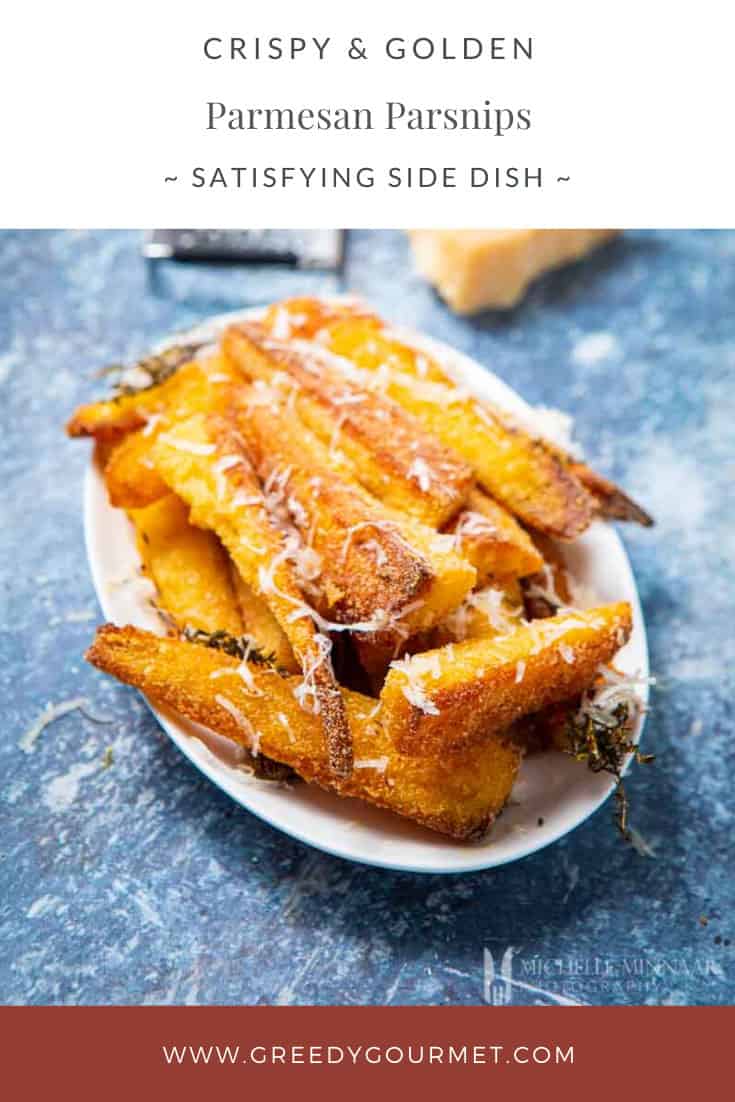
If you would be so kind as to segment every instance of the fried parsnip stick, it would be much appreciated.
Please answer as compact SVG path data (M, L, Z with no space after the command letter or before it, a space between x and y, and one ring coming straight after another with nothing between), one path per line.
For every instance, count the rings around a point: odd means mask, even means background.
M290 766L302 777L342 796L357 797L460 840L482 838L508 799L518 769L519 753L505 738L491 739L460 754L438 755L433 759L399 755L375 714L374 700L342 690L355 750L355 768L348 778L339 778L330 769L318 720L293 704L298 682L253 664L246 682L237 672L239 661L220 652L178 640L160 638L144 631L108 625L100 629L86 657L93 665L142 690L154 703L163 704L258 753Z
M268 604L289 641L303 673L300 698L305 707L309 698L320 713L332 765L338 776L348 775L352 758L346 717L330 660L331 640L315 626L315 614L305 600L288 545L267 510L261 488L236 432L228 420L215 415L195 415L159 435L153 449L155 465L170 487L190 506L192 523L216 532L247 584Z
M270 508L282 511L285 523L293 524L305 545L315 554L313 581L325 612L341 623L361 625L356 630L378 636L395 648L396 642L437 622L471 590L476 574L474 568L453 551L451 538L437 536L435 531L396 513L340 474L343 465L333 466L329 451L279 399L278 392L255 388L241 391L238 427L259 475L267 490Z
M510 726L522 716L576 695L593 682L598 665L608 662L631 634L631 611L627 602L561 615L527 624L497 638L473 640L418 654L392 665L381 694L383 723L397 746L404 753L436 755L440 748L468 746Z
M264 339L262 327L251 325L230 327L223 336L223 351L249 377L269 384L282 383L302 421L333 450L338 449L353 463L357 479L368 490L391 507L403 511L432 527L441 527L460 509L474 480L471 468L453 451L423 429L401 406L350 380L318 346L307 346L306 351L272 339Z
M593 500L554 451L541 440L533 439L519 428L513 427L490 406L457 388L434 382L425 382L397 372L375 377L388 395L402 405L445 443L456 450L472 465L483 488L528 526L561 539L571 540L580 535L590 523L594 510Z
M303 298L289 300L271 307L267 313L263 325L270 333L300 339L318 339L320 346L350 361L359 368L378 372L394 371L417 379L453 385L454 381L432 356L396 336L379 317L354 303ZM562 454L554 444L544 441L547 448L558 455L564 467L590 494L600 515L610 519L636 522L648 527L653 523L651 517L617 486L582 463ZM504 418L500 411L492 410L494 416L502 422Z
M73 437L93 436L98 440L118 441L128 433L148 425L150 431L158 427L158 422L162 415L181 416L185 407L190 413L212 408L217 396L225 396L228 387L237 379L237 373L222 357L214 356L201 361L189 361L177 367L159 383L137 390L126 391L113 398L79 407L67 425L67 434Z
M113 451L105 468L105 480L111 504L124 508L140 508L152 503L168 492L168 487L156 470L153 460L153 446L158 435L175 422L198 412L223 412L226 406L232 382L237 380L237 374L223 363L221 357L214 357L200 363L193 363L180 368L175 376L169 379L169 393L165 403L149 418L144 427L125 435Z
M243 624L231 579L227 556L214 534L190 524L188 507L174 494L168 494L148 507L128 512L136 530L138 548L145 570L157 589L159 606L171 616L180 630L189 627L208 632L225 631L235 636L243 634Z
M646 527L652 527L655 521L649 514L614 483L579 461L570 461L570 470L594 497L599 515L608 519L634 522Z
M139 509L153 504L169 492L165 482L158 473L152 459L153 435L144 428L129 433L114 448L104 469L104 476L110 502L113 506L128 509Z
M243 633L253 640L257 646L265 655L272 656L274 664L280 669L295 674L299 672L299 667L288 639L268 605L243 578L234 563L230 561L230 573L243 624Z
M492 582L502 582L508 579L523 577L536 572L541 568L543 560L527 532L517 523L509 512L481 490L475 489L470 492L466 506L445 530L454 534L457 550L474 565L478 572L477 585L484 586Z

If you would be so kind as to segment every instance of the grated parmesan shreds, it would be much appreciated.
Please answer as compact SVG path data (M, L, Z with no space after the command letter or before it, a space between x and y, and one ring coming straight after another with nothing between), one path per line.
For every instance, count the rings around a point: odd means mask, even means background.
M241 508L259 506L263 504L262 498L257 495L248 495L242 489L236 492L231 501L232 508Z
M369 520L354 524L347 530L340 555L340 562L345 562L355 535L366 529L381 530L390 533L408 548L409 546L402 537L398 526L396 522L391 520Z
M439 664L439 654L428 657L424 654L419 654L391 662L390 667L402 673L406 680L401 689L404 696L412 705L427 715L440 715L440 710L428 694L423 683L423 677L429 674L436 679L442 674Z
M424 687L415 682L409 681L402 688L402 692L411 705L417 708L425 714L435 716L440 714L440 710L434 702L428 695Z
M473 510L466 510L461 515L452 537L457 550L461 551L465 538L498 538L498 528L485 515Z
M379 772L384 773L389 763L388 755L371 759L367 758L354 760L353 765L353 769L373 769Z
M333 428L328 448L329 457L333 459L338 458L339 452L339 442L343 427L348 415L346 411L342 411L336 419Z
M204 456L210 455L216 451L216 444L204 444L200 442L181 440L168 433L161 433L158 439L178 451L195 455Z
M322 665L329 662L332 649L332 641L325 635L319 632L314 635L313 640L317 648L317 653L312 662L303 673L303 678L293 690L293 694L299 705L303 709L311 712L315 715L319 715L321 708L317 691L316 672Z
M19 748L26 754L33 752L37 740L46 728L60 718L76 710L84 711L90 702L84 697L78 697L54 704L48 704L44 710L27 731L23 734L18 743ZM100 719L95 722L106 722Z
M214 698L217 704L230 714L247 735L251 751L256 757L259 752L260 741L261 737L260 733L255 729L250 721L233 702L220 694L215 694Z
M237 667L218 670L210 674L210 678L214 678L226 675L231 675L238 676L242 681L248 695L257 696L264 696L263 691L256 686L254 679L252 670L249 664L249 658L255 644L252 638L248 637L245 647L242 660Z
M599 666L596 675L604 683L586 694L581 703L578 714L589 717L602 726L614 729L618 723L615 713L620 704L626 707L630 716L634 717L640 712L642 705L640 696L637 690L642 686L655 685L656 679L652 677L644 677L640 674L630 675L621 673L608 666Z
M284 713L280 712L277 715L277 719L286 732L289 742L293 744L295 742L295 738L291 728L290 723L287 717Z
M212 467L215 478L217 496L220 500L225 496L228 486L227 480L224 476L226 471L243 462L243 457L234 454L225 456L215 462ZM240 490L234 497L238 497L243 493ZM256 503L261 499L257 499L251 503ZM245 502L248 504L252 502Z
M522 621L521 617L522 607L506 607L504 591L488 585L483 589L477 590L469 594L464 600L446 619L446 624L459 643L467 638L469 613L473 610L480 613L498 634L506 634L516 629Z
M517 684L522 682L524 678L526 669L526 662L522 660L519 660L516 665L515 679L515 683Z
M637 829L633 827L628 827L628 833L629 839L636 852L641 856L652 858L656 858L656 851L653 846L649 843Z
M236 454L230 454L222 457L213 464L213 470L216 472L224 472L243 462L243 457Z
M559 647L559 651L564 662L570 665L574 664L575 660L575 655L571 647L567 644L561 643Z
M299 553L299 542L297 537L291 535L285 540L284 547L271 561L268 567L264 566L259 567L258 583L262 596L272 592L294 606L294 610L288 617L290 623L302 618L310 618L321 633L350 631L364 633L371 633L382 630L397 622L421 602L414 602L400 610L399 614L392 616L384 610L376 610L372 619L360 622L340 623L326 619L304 600L299 600L279 589L275 584L274 575L275 570L280 563Z
M431 485L431 471L426 461L420 457L416 457L410 465L407 471L407 477L415 481L423 493L429 492Z
M162 413L153 413L147 416L145 425L142 430L142 437L148 437L152 434L159 423L165 419Z
M362 544L362 548L366 551L370 551L374 555L377 567L384 565L387 560L387 555L384 549L376 539L369 539Z
M287 310L280 306L276 310L272 321L271 330L273 337L277 340L281 340L286 341L290 338L292 330L291 325L292 320Z
M538 573L542 576L542 580L536 580L536 575L526 591L527 596L534 598L541 598L561 611L568 607L556 590L553 568L545 561Z

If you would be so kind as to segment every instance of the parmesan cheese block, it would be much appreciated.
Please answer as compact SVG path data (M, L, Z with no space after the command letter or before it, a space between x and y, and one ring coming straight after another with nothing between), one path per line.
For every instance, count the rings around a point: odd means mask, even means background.
M445 300L457 313L468 314L488 308L510 308L519 302L530 282L542 273L583 257L616 235L620 231L607 229L597 230L486 229L482 230L409 230L418 270L434 285Z

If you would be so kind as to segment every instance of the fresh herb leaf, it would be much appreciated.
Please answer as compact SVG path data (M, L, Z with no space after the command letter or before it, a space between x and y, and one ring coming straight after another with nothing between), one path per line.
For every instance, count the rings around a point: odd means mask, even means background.
M182 365L191 361L202 346L201 342L172 346L160 353L146 357L129 366L113 364L103 368L97 373L99 378L115 374L120 377L114 388L112 398L116 400L122 397L141 392L160 385L174 374Z
M628 825L629 813L629 802L622 779L623 769L630 754L640 765L654 762L654 755L641 753L631 737L636 715L635 709L627 702L619 701L609 712L595 708L593 695L591 700L583 703L581 707L568 718L565 730L568 745L565 751L586 764L593 773L605 772L616 778L615 805L614 818L619 831L628 842L632 839Z
M182 636L188 641L218 650L242 661L246 659L250 662L278 669L275 652L268 653L254 643L251 637L246 634L239 636L235 636L223 630L218 630L212 633L186 626Z

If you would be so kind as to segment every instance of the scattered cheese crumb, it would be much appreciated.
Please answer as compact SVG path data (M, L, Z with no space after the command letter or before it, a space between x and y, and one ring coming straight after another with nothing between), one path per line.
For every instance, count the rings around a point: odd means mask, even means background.
M82 709L88 705L88 700L84 697L80 697L61 702L55 705L49 704L38 718L24 734L19 741L18 746L26 753L32 753L36 742L46 727L67 714L75 710Z
M355 759L352 766L356 769L364 769L369 768L381 772L385 772L386 768L389 763L389 759L386 755L381 757L372 759Z

